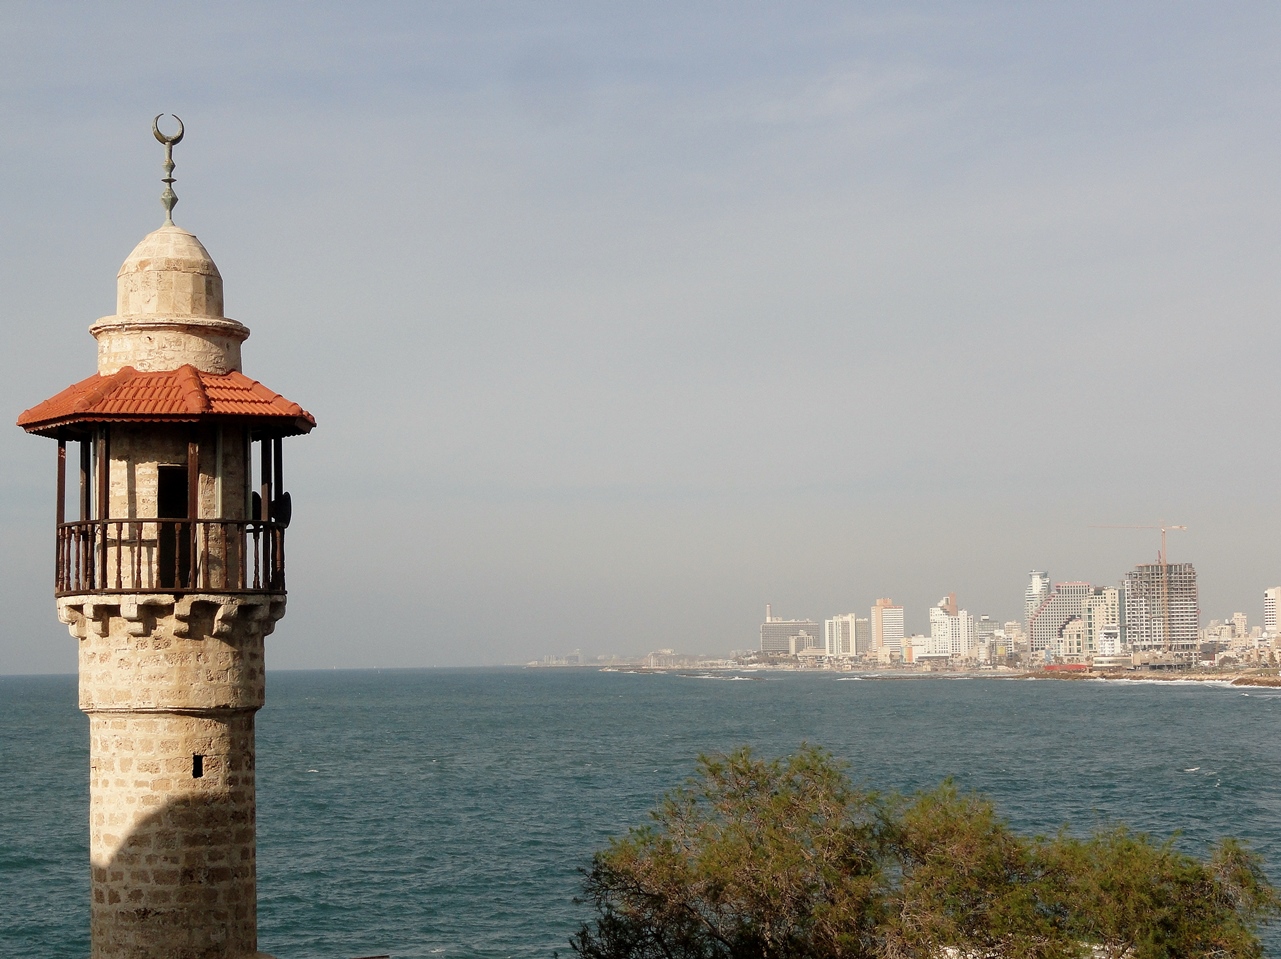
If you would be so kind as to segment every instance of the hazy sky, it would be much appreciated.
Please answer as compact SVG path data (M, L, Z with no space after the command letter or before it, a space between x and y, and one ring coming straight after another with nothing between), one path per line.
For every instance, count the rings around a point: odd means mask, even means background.
M1184 523L1170 554L1197 564L1204 620L1242 610L1258 622L1264 588L1281 582L1281 439L1278 435L1281 281L1281 7L1271 3L499 3L7 4L0 25L0 405L9 418L95 369L89 323L113 311L116 269L138 240L161 223L161 150L149 134L154 113L182 115L175 220L203 240L224 275L228 315L250 326L244 369L315 413L319 429L286 445L286 475L295 503L289 546L290 612L268 643L273 667L401 666L512 662L562 652L724 651L754 646L765 602L789 618L862 611L883 594L906 604L909 630L927 629L927 606L949 591L974 613L1019 617L1028 569L1107 584L1156 554L1156 533L1090 529L1098 523ZM54 443L10 427L0 433L0 673L75 670L75 643L55 620L52 587Z

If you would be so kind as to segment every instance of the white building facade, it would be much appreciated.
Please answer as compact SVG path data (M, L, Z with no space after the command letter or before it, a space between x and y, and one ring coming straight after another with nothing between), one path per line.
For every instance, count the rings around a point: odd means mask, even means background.
M825 649L826 655L833 657L853 657L856 652L856 628L857 618L856 614L851 613L835 616L824 621Z
M930 634L927 655L936 656L949 656L953 658L965 658L971 654L976 644L975 618L966 610L957 608L955 594L950 594L930 609Z
M904 608L900 605L895 605L891 598L878 598L870 611L870 637L871 651L876 652L887 650L892 655L902 655L903 651L905 631L904 626Z

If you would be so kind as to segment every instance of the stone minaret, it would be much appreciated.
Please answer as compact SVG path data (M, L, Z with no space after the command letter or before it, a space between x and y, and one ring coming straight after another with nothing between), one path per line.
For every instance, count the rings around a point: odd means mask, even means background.
M98 348L98 372L23 413L18 424L29 432L57 439L57 523L55 591L58 615L79 644L79 704L90 720L91 933L93 959L247 959L257 952L254 715L264 702L264 639L286 611L284 544L291 503L282 486L282 437L308 433L316 423L308 412L241 373L241 347L249 329L223 314L222 277L199 239L173 224L172 147L183 136L166 137L152 126L166 153L165 225L140 241L118 272L117 312L90 327ZM78 451L78 490L67 491L67 444ZM67 518L69 497L78 519Z

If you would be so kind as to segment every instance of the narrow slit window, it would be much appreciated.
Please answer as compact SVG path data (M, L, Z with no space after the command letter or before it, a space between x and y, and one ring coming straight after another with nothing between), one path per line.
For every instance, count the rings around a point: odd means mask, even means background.
M192 778L202 778L204 774L204 756L200 754L193 754L192 761Z

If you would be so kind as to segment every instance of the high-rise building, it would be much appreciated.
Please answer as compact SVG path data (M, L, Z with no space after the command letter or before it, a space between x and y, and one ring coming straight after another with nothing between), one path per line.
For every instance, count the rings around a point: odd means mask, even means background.
M1082 617L1085 602L1092 592L1091 584L1082 582L1055 583L1054 588L1031 615L1028 621L1029 648L1033 654L1042 653L1047 650L1054 651L1064 625L1074 617Z
M835 616L824 621L825 651L828 656L848 657L856 654L856 626L857 618L856 614L850 613Z
M1168 564L1140 564L1126 575L1124 594L1124 612L1125 640L1134 651L1169 652L1186 656L1195 652L1198 644L1199 604L1195 569L1190 563Z
M871 635L870 620L867 618L856 618L854 622L855 624L855 642L854 651L856 655L862 656L868 653L871 648Z
M814 648L824 648L824 636L822 624L812 620L785 620L773 617L771 608L767 606L767 619L761 626L761 652L769 654L795 654L805 649Z
M1092 590L1084 601L1082 610L1084 655L1091 655L1100 650L1099 632L1105 627L1112 626L1120 627L1123 622L1122 590L1114 587L1100 587Z
M975 618L966 610L958 609L955 594L949 594L930 609L930 623L931 629L928 655L962 657L968 655L975 647Z
M1051 592L1050 578L1046 572L1032 570L1029 575L1029 583L1025 591L1025 621L1030 632L1030 624L1034 614Z
M1278 632L1278 607L1281 600L1281 586L1265 589L1264 596L1263 631L1265 636L1276 637Z
M870 619L871 641L871 649L875 651L886 649L901 655L903 650L904 630L904 608L894 604L891 598L877 598L871 610Z

